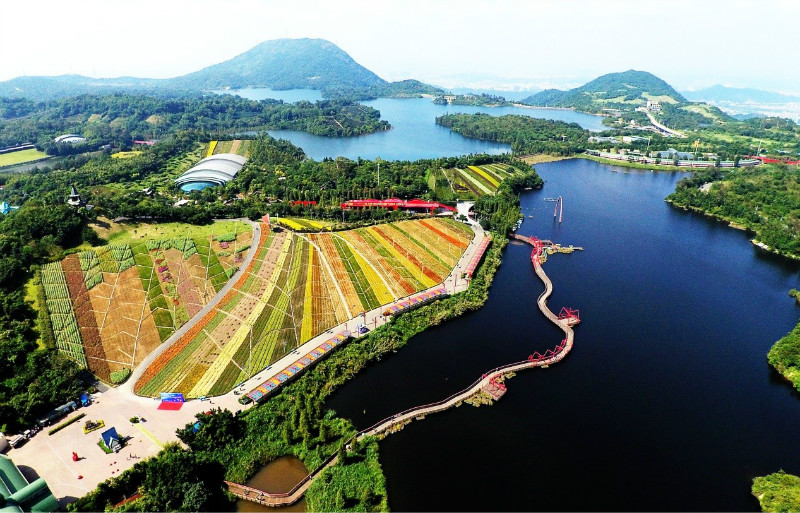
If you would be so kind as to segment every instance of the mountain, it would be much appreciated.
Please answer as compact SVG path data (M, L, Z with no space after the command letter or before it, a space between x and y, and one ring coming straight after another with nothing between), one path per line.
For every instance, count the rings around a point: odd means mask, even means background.
M719 85L715 85L707 88L695 91L687 91L683 92L684 96L691 100L723 103L782 104L800 102L800 96L791 96L775 92L746 88L735 88Z
M0 83L0 97L27 97L38 100L89 93L103 93L116 91L173 94L177 92L199 92L225 88L266 87L277 90L294 89L319 89L325 97L373 98L380 96L418 96L422 93L441 94L442 90L414 80L389 83L356 62L335 44L321 39L279 39L264 42L233 58L186 75L168 79L148 79L129 77L98 79L77 75L66 75L55 77L20 77Z
M219 89L225 87L238 88L258 86L281 90L286 89L317 89L321 90L342 88L363 89L387 84L387 82L357 63L345 52L331 42L320 39L278 39L264 42L245 52L224 62L207 67L199 71L170 80L170 84L185 89L199 90Z
M565 91L550 89L544 90L520 101L529 105L573 108L588 112L601 112L605 108L623 109L628 110L645 104L649 100L655 100L662 103L673 104L687 103L686 99L666 82L648 72L629 70L624 72L607 74L597 78L577 88Z

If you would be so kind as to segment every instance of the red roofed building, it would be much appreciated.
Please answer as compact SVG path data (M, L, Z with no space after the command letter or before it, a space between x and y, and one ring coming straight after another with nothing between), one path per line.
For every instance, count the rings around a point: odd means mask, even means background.
M455 208L437 202L427 201L418 199L406 200L395 198L384 200L367 199L363 200L351 200L341 203L341 208L347 210L357 208L389 208L393 210L403 209L416 210L422 210L430 212L441 209L447 210L455 212Z

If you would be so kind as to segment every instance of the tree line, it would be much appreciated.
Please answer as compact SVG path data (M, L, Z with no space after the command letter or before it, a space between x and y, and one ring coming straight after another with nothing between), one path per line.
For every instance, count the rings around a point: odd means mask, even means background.
M205 132L209 139L242 131L281 129L301 130L318 135L340 137L368 134L390 128L388 122L381 120L379 111L350 100L323 100L313 103L306 101L291 103L270 99L255 101L232 95L191 95L168 98L153 96L116 93L103 95L86 95L43 102L24 100L0 99L0 148L30 142L51 155L69 155L97 149L106 144L129 150L133 140L161 139L176 132L190 130ZM65 133L74 133L87 139L81 143L55 143L54 138Z
M575 123L542 119L519 115L492 116L484 113L474 114L448 114L436 118L436 123L468 137L510 144L513 152L519 154L546 153L556 155L571 155L584 151L590 133Z

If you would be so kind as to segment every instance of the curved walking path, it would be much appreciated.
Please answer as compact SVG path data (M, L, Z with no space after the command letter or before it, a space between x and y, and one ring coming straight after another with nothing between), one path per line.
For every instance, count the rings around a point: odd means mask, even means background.
M238 280L247 269L260 248L261 224L245 218L226 220L227 221L236 221L249 222L253 228L253 235L250 247L239 268L207 304L154 350L134 368L127 381L117 388L122 391L134 396L133 387L139 378L154 360L177 341L209 312L215 309L224 296L234 287Z
M415 407L388 417L357 433L354 437L359 440L365 437L387 434L392 427L402 425L415 419L422 420L426 415L446 410L461 403L497 381L495 380L510 373L536 367L547 367L562 360L572 348L574 340L574 332L571 326L577 321L570 319L561 319L547 307L547 301L553 290L552 282L541 267L545 245L538 238L521 236L515 234L514 238L534 246L531 256L532 264L537 275L546 287L537 300L537 304L542 313L565 333L565 339L553 350L547 350L544 355L532 356L525 360L498 367L489 371L465 389L437 402ZM335 453L315 470L298 483L293 489L286 493L275 494L227 481L228 491L242 499L273 507L290 505L299 500L320 473L338 461Z

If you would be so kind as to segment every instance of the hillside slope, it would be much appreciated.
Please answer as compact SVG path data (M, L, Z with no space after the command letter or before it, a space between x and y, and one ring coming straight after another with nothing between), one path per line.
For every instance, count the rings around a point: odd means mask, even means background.
M603 108L622 108L629 109L644 105L649 99L669 104L682 104L688 101L667 83L661 79L647 72L632 70L619 73L612 73L601 76L577 88L565 91L550 89L540 92L522 100L521 103L537 106L562 107L573 108L588 112L601 112Z
M341 88L359 89L385 85L387 82L357 63L345 52L331 42L320 39L279 39L264 42L229 60L168 81L171 86L187 89L199 90L218 89L224 87L239 88L249 86L259 86L282 90L299 88L323 90Z

